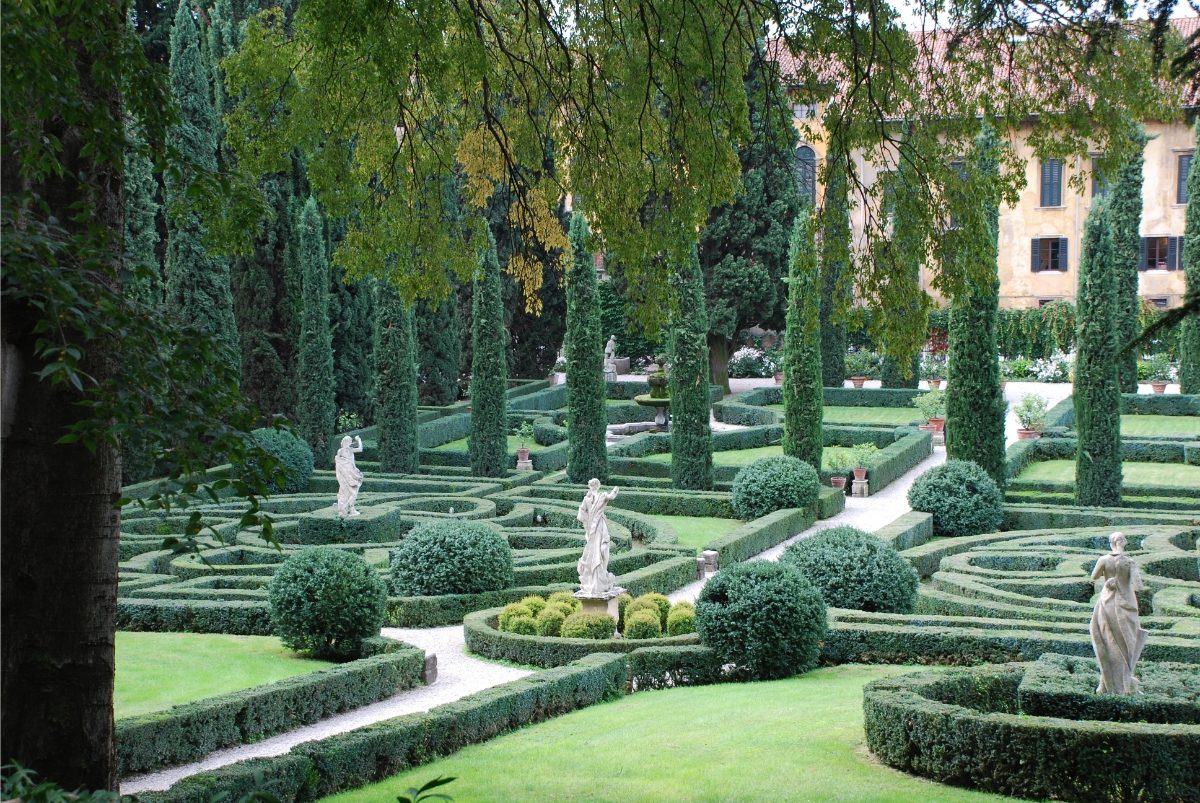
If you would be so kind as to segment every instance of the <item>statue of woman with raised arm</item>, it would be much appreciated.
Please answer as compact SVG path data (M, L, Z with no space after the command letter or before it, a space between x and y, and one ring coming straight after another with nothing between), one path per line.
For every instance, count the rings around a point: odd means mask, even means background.
M1103 587L1096 602L1090 625L1091 640L1100 669L1100 681L1096 693L1138 694L1140 684L1133 671L1142 651L1148 634L1140 625L1136 594L1143 586L1136 562L1125 553L1126 537L1122 532L1113 532L1110 537L1111 552L1098 560L1091 575L1092 581L1103 580Z
M335 457L335 472L339 487L337 499L338 516L356 516L361 514L354 506L363 481L363 473L357 468L354 455L363 451L361 437L357 436L353 439L349 436L344 436Z
M614 486L610 492L601 492L599 480L594 478L588 482L588 491L578 509L577 518L584 526L586 537L586 545L577 567L581 585L580 595L591 597L604 597L613 591L616 578L608 569L610 542L605 511L605 506L617 496L618 489Z

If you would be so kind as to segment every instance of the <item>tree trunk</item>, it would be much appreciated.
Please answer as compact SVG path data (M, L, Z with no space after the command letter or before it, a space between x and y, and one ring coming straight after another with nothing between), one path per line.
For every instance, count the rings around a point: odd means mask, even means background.
M728 372L729 348L729 341L722 336L709 333L708 338L709 352L710 380L713 384L721 386L725 395L729 395L731 391Z

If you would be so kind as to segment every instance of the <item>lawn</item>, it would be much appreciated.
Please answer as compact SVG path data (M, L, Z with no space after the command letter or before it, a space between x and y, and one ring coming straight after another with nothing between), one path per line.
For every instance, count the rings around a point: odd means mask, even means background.
M468 448L468 438L464 437L435 447L435 450L447 450L466 451ZM517 449L522 446L520 437L515 435L507 435L507 452L511 454L516 452ZM530 438L525 445L529 448L531 452L538 450L539 445Z
M440 790L458 801L734 801L795 800L812 801L1000 801L1008 798L941 785L894 771L873 760L864 743L861 687L868 681L910 671L912 667L848 665L817 670L785 681L710 686L646 692L595 706L508 734L383 781L327 800L369 802L392 800L406 789L443 775L458 779Z
M823 421L830 424L844 424L886 426L901 426L923 421L919 411L912 407L864 407L824 406ZM766 405L770 409L782 412L783 404Z
M668 525L674 529L678 536L678 544L699 549L716 538L731 532L742 525L742 521L722 518L664 515L648 515L655 522Z
M765 457L778 456L782 454L782 447L777 445L722 451L713 451L713 465L722 466L743 466ZM828 468L828 462L831 455L842 452L849 461L850 447L825 446L822 453L822 460L824 467ZM672 455L668 452L648 455L644 459L656 462L669 463Z
M1200 416L1136 415L1121 415L1121 434L1126 437L1133 436L1176 436L1195 437L1200 436Z
M333 666L330 662L299 658L273 637L205 634L138 632L117 632L116 637L117 665L114 706L117 719L166 709L172 706L268 683Z
M1124 482L1132 484L1147 485L1173 485L1200 489L1200 466L1189 465L1140 462L1122 462L1122 473ZM1049 460L1029 464L1018 476L1017 480L1024 480L1048 482L1059 482L1069 486L1075 481L1075 460Z

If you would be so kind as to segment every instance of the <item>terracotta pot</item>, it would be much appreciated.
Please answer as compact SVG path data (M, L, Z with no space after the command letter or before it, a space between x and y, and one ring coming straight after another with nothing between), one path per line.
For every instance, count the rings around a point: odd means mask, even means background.
M853 376L849 378L854 388L859 389L863 387L867 377L863 376Z
M1151 383L1152 389L1154 394L1164 394L1168 382L1152 381Z
M944 427L945 419L943 418L928 418L928 423L934 427L934 432L939 432L943 431Z
M927 380L928 384L931 389L939 389L942 380L937 378L931 378Z
M527 448L517 448L517 457L518 461L528 461L529 459L530 450Z
M774 375L774 383L777 385L782 385L783 379L783 372L776 372Z
M1041 433L1037 430L1019 428L1017 432L1019 440L1023 440L1036 439L1040 437Z
M856 467L852 469L855 481L860 481L866 479L867 472L867 468L863 467Z
M841 474L837 474L830 477L831 487L839 489L844 489L847 479L845 475Z

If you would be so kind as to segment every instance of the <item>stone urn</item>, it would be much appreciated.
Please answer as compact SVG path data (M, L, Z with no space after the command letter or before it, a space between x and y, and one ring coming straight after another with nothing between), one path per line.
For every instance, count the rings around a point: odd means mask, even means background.
M868 469L865 467L856 467L852 469L853 475L855 481L861 481L866 479ZM843 479L843 486L844 484L844 477Z
M852 376L849 378L852 384L855 389L862 389L867 380L867 376L859 376Z
M1164 394L1168 383L1164 381L1151 381L1152 390L1154 394Z
M1039 430L1019 428L1017 431L1018 439L1021 440L1027 440L1039 438L1041 434Z
M525 447L521 447L516 450L517 456L518 461L524 462L530 460L530 452L529 448Z

